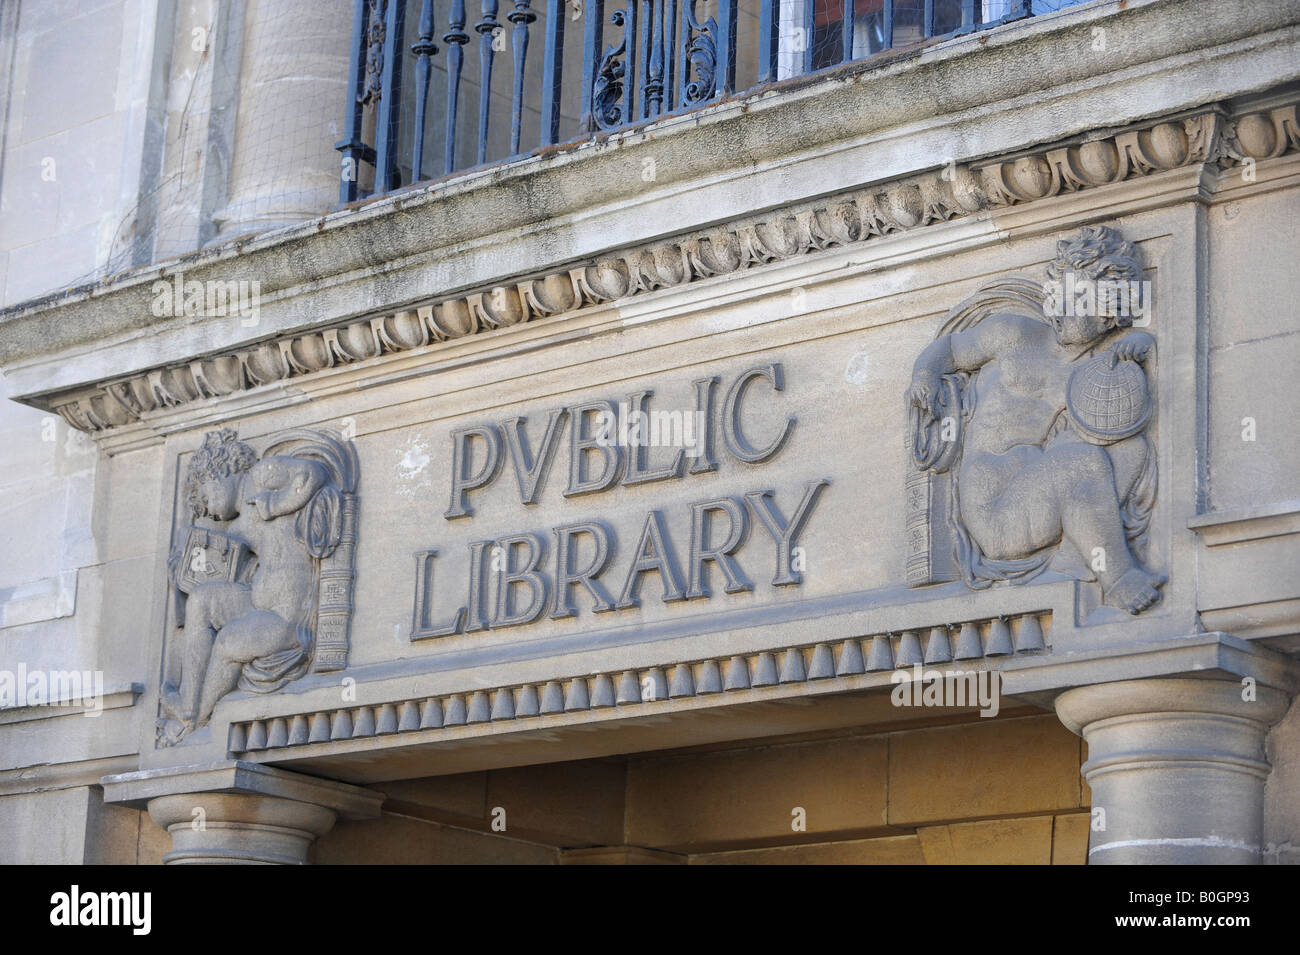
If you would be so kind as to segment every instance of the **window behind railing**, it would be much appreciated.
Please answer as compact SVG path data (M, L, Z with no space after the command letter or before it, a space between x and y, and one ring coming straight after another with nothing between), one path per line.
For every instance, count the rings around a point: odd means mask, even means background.
M1080 0L470 0L355 0L353 47L345 139L336 146L343 154L340 200L345 203L465 169L511 160L549 147L700 107L742 91L943 36L955 35L1062 8Z

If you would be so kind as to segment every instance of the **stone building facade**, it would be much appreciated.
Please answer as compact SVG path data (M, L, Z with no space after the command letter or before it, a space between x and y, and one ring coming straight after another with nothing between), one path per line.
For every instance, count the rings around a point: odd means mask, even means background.
M1300 366L1300 3L1210 4L1181 0L925 5L929 37L903 42L905 4L645 4L660 31L635 33L613 2L457 11L457 4L280 0L22 0L0 6L3 95L0 375L0 859L25 862L1032 863L1288 863L1300 860L1300 462L1294 370ZM431 159L410 89L439 109L465 54L483 69L494 50L499 70L460 98L469 130L500 99L508 117ZM511 95L512 62L530 28L535 53L568 73ZM890 11L895 48L876 52L867 33ZM758 67L753 87L723 75L729 28L737 76ZM614 27L652 53L619 61ZM842 29L845 64L817 60ZM938 28L950 5L966 27Z

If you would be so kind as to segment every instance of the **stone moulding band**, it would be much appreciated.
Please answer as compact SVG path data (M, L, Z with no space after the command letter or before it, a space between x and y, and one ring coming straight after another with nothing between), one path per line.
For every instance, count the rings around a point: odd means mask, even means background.
M1199 163L1230 167L1300 151L1300 116L1295 103L1229 117L1212 107L1006 158L963 164L880 184L599 257L587 263L339 326L282 337L249 347L46 397L49 406L77 430L97 432L137 422L150 412L215 398L391 353L403 352L713 277L1008 206L1117 183Z
M962 662L1050 651L1050 610L1003 617L753 653L418 698L391 703L322 710L288 716L232 722L227 751L236 754L478 724L504 722L608 708L624 708L730 692L846 678L916 666L960 668Z

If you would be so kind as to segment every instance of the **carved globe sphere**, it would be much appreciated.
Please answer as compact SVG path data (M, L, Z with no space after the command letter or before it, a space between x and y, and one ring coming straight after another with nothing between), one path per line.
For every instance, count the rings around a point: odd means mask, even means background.
M1153 408L1146 372L1136 361L1117 361L1112 368L1110 354L1095 357L1071 373L1067 394L1067 406L1071 419L1083 438L1095 444L1109 444L1137 433L1147 424Z

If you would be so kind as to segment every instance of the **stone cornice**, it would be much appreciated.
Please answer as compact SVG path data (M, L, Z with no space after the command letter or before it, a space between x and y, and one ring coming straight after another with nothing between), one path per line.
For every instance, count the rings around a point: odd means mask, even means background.
M0 361L15 397L48 408L51 396L140 373L162 361L227 358L275 337L365 319L462 293L466 296L518 281L517 263L587 263L614 248L637 248L649 238L646 222L674 222L689 230L860 186L864 179L888 182L949 157L981 168L991 157L1095 129L1097 116L1117 125L1185 110L1227 95L1249 94L1300 76L1297 1L1231 11L1191 1L1092 4L896 55L891 61L855 64L810 82L791 83L611 137L454 178L329 215L304 226L251 238L101 284L14 308L0 316ZM262 281L261 325L250 329L235 321L151 315L151 284L179 273L197 281ZM656 180L648 185L639 177L646 157L656 160ZM111 426L118 412L102 403L91 412ZM1093 47L1098 27L1110 38L1102 51Z
M411 308L275 340L48 397L44 401L78 430L100 431L146 419L153 413L395 353L431 348L445 342L546 317L568 314L624 299L984 212L1101 187L1197 164L1229 167L1300 151L1300 117L1293 103L1229 118L1216 107L1088 135L995 160L951 166L939 172L917 175L617 252L533 278L485 288Z
M90 704L88 695L81 698L60 699L38 704L8 707L0 707L0 725L73 716L83 717L95 711L95 707ZM144 691L143 683L133 683L106 688L98 699L100 711L134 706L137 699Z
M28 793L46 792L99 785L101 779L107 774L132 772L138 769L141 758L135 754L129 754L66 762L51 762L0 771L0 797Z
M345 819L366 819L378 817L384 798L383 793L325 779L321 779L237 760L224 760L194 765L145 770L106 776L101 780L105 801L144 810L151 800L170 795L190 795L200 793L255 793L321 806L337 812Z

